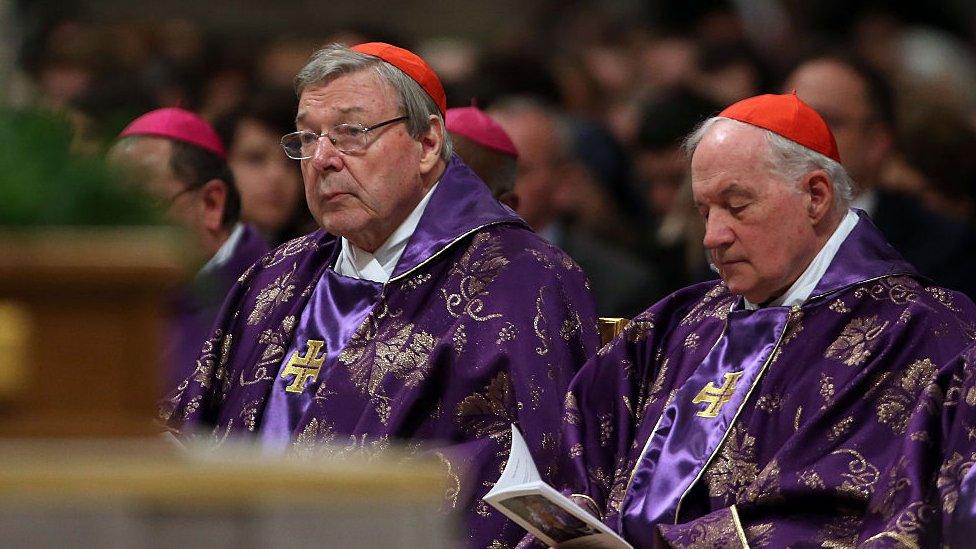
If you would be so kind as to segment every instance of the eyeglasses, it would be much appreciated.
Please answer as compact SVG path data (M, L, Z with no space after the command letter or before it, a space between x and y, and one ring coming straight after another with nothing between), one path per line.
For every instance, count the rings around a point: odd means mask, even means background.
M361 124L340 124L334 127L323 135L310 131L299 131L288 134L281 138L281 145L288 157L297 160L302 160L312 158L316 152L320 141L323 137L327 137L333 146L341 152L346 153L354 153L365 149L368 143L368 132L410 118L406 116L401 116L366 127Z

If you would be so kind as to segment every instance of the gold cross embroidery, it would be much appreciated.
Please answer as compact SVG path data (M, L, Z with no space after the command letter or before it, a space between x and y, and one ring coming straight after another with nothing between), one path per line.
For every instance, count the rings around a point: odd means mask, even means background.
M286 387L286 392L298 393L302 393L305 387L306 381L310 379L314 382L317 377L326 357L318 355L325 341L317 340L307 340L307 351L305 356L301 356L299 351L294 351L280 377L284 378L290 375L294 375L295 377L291 384Z
M721 387L715 387L711 381L693 398L693 404L708 403L707 407L696 414L702 417L713 418L718 416L721 408L730 400L734 393L736 383L744 372L734 372L724 374L724 381Z

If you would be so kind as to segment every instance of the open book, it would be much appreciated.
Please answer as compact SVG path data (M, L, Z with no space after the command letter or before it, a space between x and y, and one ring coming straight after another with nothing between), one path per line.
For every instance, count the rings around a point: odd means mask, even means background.
M599 538L599 543L593 546L612 548L631 548L632 546L584 509L543 481L522 436L513 424L510 455L504 470L495 485L483 499L542 541L550 545L590 537ZM584 546L573 542L573 547Z

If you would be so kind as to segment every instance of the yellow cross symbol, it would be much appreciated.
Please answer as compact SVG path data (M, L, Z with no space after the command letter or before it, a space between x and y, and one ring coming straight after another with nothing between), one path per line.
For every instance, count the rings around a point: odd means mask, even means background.
M703 403L708 403L707 407L696 414L702 417L713 418L718 416L721 408L730 400L734 393L736 383L744 372L734 372L724 374L724 381L721 387L715 387L713 383L709 382L694 398L692 402L696 404Z
M282 373L280 377L284 378L290 375L294 375L295 377L291 384L286 387L286 392L298 393L302 393L305 387L306 381L310 379L314 382L317 377L326 357L318 355L325 341L317 340L307 340L307 351L304 357L297 350L293 353Z

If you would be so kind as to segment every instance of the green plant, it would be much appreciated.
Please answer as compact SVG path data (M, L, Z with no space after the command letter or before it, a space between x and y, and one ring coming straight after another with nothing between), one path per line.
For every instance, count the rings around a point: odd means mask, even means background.
M161 218L152 201L135 185L126 185L121 174L111 169L100 155L80 154L72 150L73 129L68 120L55 114L37 111L16 111L0 109L0 227L145 225L161 223Z

